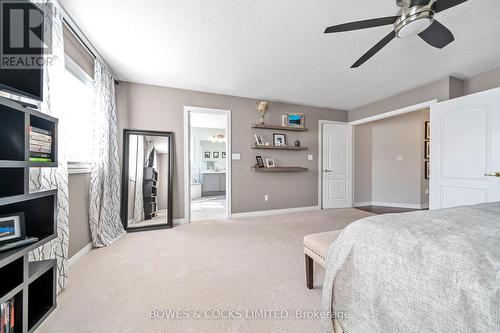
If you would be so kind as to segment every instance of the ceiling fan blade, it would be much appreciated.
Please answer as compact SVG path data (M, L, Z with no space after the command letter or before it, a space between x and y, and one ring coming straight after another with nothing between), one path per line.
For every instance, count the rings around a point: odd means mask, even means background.
M417 6L424 6L429 4L430 0L412 0L410 6L410 7Z
M401 16L389 16L391 17L386 17L366 20L347 23L329 27L326 29L324 33L332 33L349 31L369 28L381 26L394 24L394 22Z
M437 13L446 10L463 3L469 0L437 0L435 5L434 5L436 14Z
M454 37L451 31L444 26L436 20L425 30L418 35L431 46L441 49L449 44L454 41Z
M391 41L396 37L396 35L395 31L391 31L391 33L385 37L361 57L357 62L350 67L353 68L357 68L368 60L378 52Z

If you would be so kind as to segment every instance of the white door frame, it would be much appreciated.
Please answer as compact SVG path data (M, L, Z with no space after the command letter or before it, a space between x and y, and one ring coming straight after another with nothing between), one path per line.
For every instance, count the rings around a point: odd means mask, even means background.
M226 115L226 183L226 214L228 221L231 217L231 196L232 189L231 180L232 170L231 166L232 162L232 153L231 146L232 148L231 123L231 110L198 107L184 106L184 190L184 221L189 224L191 216L191 174L190 151L190 120L189 113L191 112L211 114L221 114Z
M354 143L353 126L351 123L338 121L324 120L320 119L318 123L318 205L320 209L323 209L323 124L342 124L347 126L351 134L351 144L348 148L349 163L350 167L348 171L349 171L352 179L351 182L352 189L351 192L351 207L353 207L354 197L354 177L353 172L354 168L353 163L353 151Z

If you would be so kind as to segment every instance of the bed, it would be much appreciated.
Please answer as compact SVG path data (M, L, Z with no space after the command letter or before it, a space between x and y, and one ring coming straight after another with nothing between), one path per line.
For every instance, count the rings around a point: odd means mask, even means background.
M322 305L323 311L336 315L336 319L326 318L322 320L322 332L348 333L383 332L500 332L500 202L431 211L422 211L400 214L388 214L364 218L349 225L329 248L326 260L326 272L323 288Z

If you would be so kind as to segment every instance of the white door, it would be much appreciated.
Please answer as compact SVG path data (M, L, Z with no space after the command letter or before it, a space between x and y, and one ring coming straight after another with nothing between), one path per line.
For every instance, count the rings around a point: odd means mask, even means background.
M341 208L352 207L352 174L351 170L352 158L352 126L347 124L335 123L325 123L322 128L322 171L322 202L322 208Z
M430 209L435 209L475 204L485 202L500 201L500 177L496 177L492 174L500 171L500 88L487 91L440 103L431 107L431 163L430 198Z

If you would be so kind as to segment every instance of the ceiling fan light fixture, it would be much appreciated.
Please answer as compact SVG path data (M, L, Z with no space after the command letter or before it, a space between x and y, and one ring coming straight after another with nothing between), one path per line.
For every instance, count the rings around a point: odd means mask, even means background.
M399 38L406 38L414 36L426 30L430 26L431 26L434 20L434 12L430 11L423 11L397 21L395 29L396 33Z

